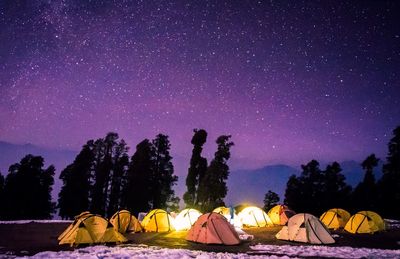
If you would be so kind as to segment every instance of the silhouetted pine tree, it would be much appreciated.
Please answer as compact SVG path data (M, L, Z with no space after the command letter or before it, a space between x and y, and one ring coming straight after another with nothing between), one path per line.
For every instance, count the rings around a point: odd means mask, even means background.
M52 186L54 183L54 166L50 166L46 169L43 169L44 161L41 156L26 155L20 162L10 166L8 174L5 181L4 192L4 219L44 219L51 218L51 215L54 211L54 204L51 200L51 194Z
M200 207L203 212L207 212L212 210L216 207L225 205L223 199L227 194L227 190L226 181L229 175L229 167L227 164L227 162L230 157L230 148L235 144L229 141L232 136L222 135L216 141L218 148L214 158L211 162L204 176L200 181L198 189L198 198Z
M80 152L76 157L73 163L67 166L60 174L60 178L63 182L63 185L59 194L58 202L59 214L63 219L70 219L82 212L89 210L89 192L91 188L91 174L94 161L94 152L93 154L94 143L92 139L85 144Z
M383 175L381 179L378 183L379 197L379 211L386 217L395 218L400 219L400 206L397 204L400 204L400 126L393 130L393 138L389 141L388 146L389 151L386 160L386 162L383 167Z
M307 212L312 214L319 215L323 211L322 206L323 201L321 199L323 196L323 192L324 180L323 175L319 167L319 163L315 160L312 160L306 165L301 166L303 170L301 174L298 178L294 175L289 178L285 194L285 203L292 209L297 212Z
M123 179L125 173L123 168L126 166L126 157L121 161L122 157L126 156L127 149L126 144L123 139L119 141L119 137L117 133L109 132L104 139L99 139L95 141L94 146L95 161L94 170L92 174L94 184L92 186L90 211L98 214L105 215L106 217L110 216L120 207L121 189L115 185ZM114 176L115 177L114 184L114 188L112 188ZM117 164L121 162L125 164L119 165Z
M140 212L147 212L151 209L152 195L152 190L151 181L153 173L153 159L154 155L153 154L152 145L148 139L145 139L136 146L136 151L132 157L129 166L127 174L127 181L123 191L123 206L136 215Z
M4 194L3 189L4 191L4 181L5 181L4 177L1 173L0 171L0 219L4 218L3 217L4 205L3 200Z
M170 143L167 135L158 134L152 142L153 153L154 157L153 161L154 163L153 169L154 169L152 181L152 208L158 208L169 209L169 204L176 208L179 198L175 197L174 191L172 188L174 184L178 181L178 177L174 175L174 168L172 162L172 158L169 153L170 147Z
M352 200L353 208L357 210L357 211L362 210L369 210L376 211L377 190L377 186L373 172L373 168L378 165L379 159L375 157L375 154L372 154L366 158L362 163L362 167L365 171L364 180L358 184L355 189L352 195Z
M264 205L263 209L267 212L273 207L277 205L280 199L278 194L270 190L265 194L265 196L263 201L264 203Z
M332 208L342 208L349 209L350 204L349 203L350 198L351 194L351 186L347 185L345 181L345 176L341 172L342 170L338 162L333 162L332 164L327 166L325 171L323 172L323 176L322 197L319 198L322 202L321 210L325 211Z
M115 146L115 152L113 160L113 167L111 181L111 188L109 196L108 211L107 215L110 216L112 215L122 207L122 198L123 192L122 194L123 187L126 183L127 172L129 164L129 158L127 153L129 149L123 139Z
M196 207L198 203L197 195L197 191L200 180L204 175L207 169L207 159L201 156L203 146L206 141L207 137L207 132L202 129L194 129L194 134L192 138L191 142L193 146L192 156L190 162L190 166L188 170L188 174L186 180L187 190L183 196L184 201L187 207L191 208Z

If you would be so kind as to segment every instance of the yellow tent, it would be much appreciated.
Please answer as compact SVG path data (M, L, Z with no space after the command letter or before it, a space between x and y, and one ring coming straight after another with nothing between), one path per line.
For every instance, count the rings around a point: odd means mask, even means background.
M141 232L142 230L140 223L135 216L131 214L128 210L122 210L117 212L111 217L110 221L114 227L115 230L123 234L128 232Z
M273 224L278 225L285 225L289 218L295 215L295 212L289 209L287 206L283 205L276 205L268 211L267 215L268 215L273 223Z
M100 216L90 214L83 217L79 218L75 225L60 239L59 244L68 244L73 245L86 244L103 243L114 242L118 243L127 241L124 236L114 230L113 226L104 218Z
M91 215L91 213L87 211L85 211L74 217L74 219L73 223L68 226L67 229L66 229L59 235L58 240L61 240L74 226L82 221L82 219L83 219Z
M243 225L249 227L264 227L273 225L272 221L271 220L267 214L261 209L257 207L251 206L242 210L238 215Z
M160 209L155 209L146 214L146 215L141 223L146 232L166 232L175 230L173 224L173 220L171 216L164 210Z
M385 224L382 218L377 213L370 211L360 211L355 214L350 218L345 226L345 230L351 233L372 233L385 230Z
M329 229L333 229L335 230L340 228L344 228L351 215L350 214L350 213L345 210L339 208L335 208L327 211L321 215L320 219L323 224Z
M174 225L175 229L179 231L182 230L189 230L196 221L202 214L199 211L195 209L184 209L178 214L174 220Z

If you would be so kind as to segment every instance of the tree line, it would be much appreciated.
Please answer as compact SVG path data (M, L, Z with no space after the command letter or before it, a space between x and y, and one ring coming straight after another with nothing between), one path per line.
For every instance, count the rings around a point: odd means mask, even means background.
M60 178L63 184L56 205L51 199L51 193L54 182L54 166L44 167L44 160L41 156L26 155L20 162L10 166L8 174L5 178L0 174L0 218L8 220L13 219L42 219L51 218L56 209L62 218L69 219L83 211L89 211L109 217L119 209L127 209L136 214L141 211L145 212L155 208L174 210L178 208L180 199L175 195L173 188L179 178L174 173L170 150L171 146L168 135L158 134L153 140L145 139L138 144L131 158L128 154L129 148L124 140L119 138L118 133L109 133L103 138L87 141L71 164L61 171ZM302 167L300 176L292 175L288 180L284 199L284 203L297 212L307 212L317 215L330 208L339 207L352 211L363 210L374 210L385 217L400 218L400 141L400 126L393 131L393 137L388 143L389 150L383 168L383 177L377 181L372 173L380 160L373 154L367 157L361 165L365 172L364 179L353 190L346 182L339 163L334 162L322 170L318 161L312 160ZM226 183L230 173L228 163L231 148L234 144L229 135L219 136L216 141L217 149L210 163L202 155L203 147L207 140L207 132L203 129L195 129L191 142L193 148L186 180L187 191L183 195L185 206L207 212L216 207L225 205L224 199L228 191ZM264 201L266 210L279 202L279 196L271 191L267 191Z
M128 209L135 214L157 208L172 210L178 210L180 198L175 195L173 188L179 178L174 173L170 150L171 146L168 135L158 134L153 140L145 139L138 144L131 158L128 154L129 148L124 140L119 138L118 134L111 132L103 138L87 141L72 163L62 170L60 176L63 185L59 194L57 205L51 201L51 193L54 182L54 165L44 169L44 159L39 156L28 155L23 158L20 163L10 166L9 173L5 179L0 173L0 219L42 219L51 218L52 214L58 209L58 214L65 219L70 219L83 211L88 211L109 217L119 209ZM201 149L207 138L207 132L203 129L195 129L192 141L195 150L199 149L198 138L201 138L200 152L194 151L187 181L191 187L190 178L194 176L195 181L194 188L189 190L196 198L194 203L184 200L188 206L194 205L203 211L210 210L217 205L223 205L223 200L227 192L226 181L229 174L229 168L226 161L230 158L231 136L223 135L217 138L217 150L214 158L208 166L207 159L201 157ZM200 169L197 165L200 156L202 162Z
M284 199L284 203L297 212L307 212L316 215L320 215L325 211L331 208L343 208L353 212L364 210L371 210L377 212L385 217L394 218L400 218L400 183L400 126L393 131L393 137L389 142L388 146L389 150L383 168L383 175L380 180L376 180L373 171L378 165L379 159L373 154L369 155L361 164L364 171L364 178L354 189L345 182L345 178L339 163L334 162L322 170L318 161L312 160L305 165L301 165L302 171L300 176L292 175L288 180ZM265 194L264 205L264 209L269 209L279 202L279 196L270 190Z

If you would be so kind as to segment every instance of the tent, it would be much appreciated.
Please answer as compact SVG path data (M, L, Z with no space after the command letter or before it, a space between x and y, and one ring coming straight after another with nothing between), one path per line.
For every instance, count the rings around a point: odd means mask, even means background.
M215 244L232 245L236 245L240 243L239 237L233 226L229 223L225 217L220 214L213 212L201 215L188 232L185 240L206 244Z
M283 227L276 235L277 239L293 241L315 244L330 244L335 243L335 241L330 234L329 231L321 221L316 217L310 214L302 213L295 215L288 220L287 225Z
M351 215L350 214L350 213L345 210L339 208L335 208L327 211L321 215L320 219L323 224L329 229L333 229L335 230L340 228L344 228Z
M173 220L171 216L164 210L160 209L155 209L151 211L144 217L142 223L141 221L142 226L146 232L166 232L175 230L173 224Z
M295 215L295 212L289 209L287 206L283 205L276 205L268 211L267 215L268 215L273 223L273 224L278 225L285 225L289 218Z
M111 223L104 218L98 215L89 214L79 218L77 221L64 236L60 239L59 244L67 244L74 245L85 244L104 243L108 243L112 242L115 243L124 242L128 240L121 234L115 231Z
M217 213L225 217L230 223L236 227L240 228L242 227L242 223L240 219L236 213L235 209L232 207L226 207L222 206L214 209L213 212Z
M385 230L385 224L381 216L374 212L370 211L360 211L355 214L350 218L345 226L345 230L351 233L372 233Z
M184 209L175 217L174 221L174 225L175 229L179 231L182 230L189 230L199 217L202 215L198 210L194 209Z
M243 225L247 227L264 227L268 226L273 225L272 221L271 220L267 214L261 209L257 207L251 206L247 207L241 211L238 215Z
M77 224L79 220L84 218L90 215L91 215L91 213L87 211L85 211L74 217L74 219L73 223L68 226L67 229L66 229L59 235L58 240L60 241L73 227Z
M111 217L110 221L113 225L115 230L123 234L128 232L141 232L142 230L140 223L135 216L130 213L129 211L125 210L121 210L117 212Z

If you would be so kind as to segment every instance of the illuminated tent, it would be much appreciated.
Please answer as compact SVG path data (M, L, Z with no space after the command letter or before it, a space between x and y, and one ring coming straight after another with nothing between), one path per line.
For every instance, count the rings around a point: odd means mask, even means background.
M374 212L370 211L360 211L355 214L351 217L350 218L345 226L345 230L351 233L372 233L385 230L385 224L381 216Z
M289 219L286 226L283 226L281 230L276 234L276 239L300 242L315 244L330 244L335 243L335 241L330 234L329 231L321 221L316 217L310 214L302 213L295 215Z
M214 209L213 212L217 213L225 217L228 221L229 222L236 227L242 228L242 223L240 219L236 213L235 209L231 207L232 208L230 208L222 206Z
M113 225L115 230L121 233L137 232L141 232L142 230L140 223L135 216L132 215L129 211L125 210L122 210L117 212L111 217L110 221Z
M329 229L333 229L335 230L340 228L344 228L351 215L350 214L350 213L345 210L338 208L334 208L336 209L331 209L322 214L320 218L321 222L325 224L325 226Z
M74 217L74 219L73 223L68 226L67 229L66 229L59 235L58 240L61 240L75 225L81 222L83 218L87 217L92 214L91 213L87 211L85 211Z
M283 205L276 205L268 211L267 215L268 215L273 223L273 224L278 225L284 225L287 223L288 219L294 215L295 215L295 212L289 209L287 206Z
M273 225L272 221L271 220L267 214L261 209L257 207L251 206L242 210L238 215L243 225L247 227L264 227Z
M174 221L174 225L175 229L179 231L182 230L189 230L199 217L202 215L198 210L194 209L184 209L175 217Z
M229 223L225 217L220 214L213 212L201 215L188 232L186 240L206 244L215 244L232 245L236 245L240 243L239 237L233 226Z
M143 228L147 232L166 232L175 230L173 224L173 220L171 216L164 210L160 209L155 209L146 214L146 215L141 223Z
M70 244L71 246L76 245L83 244L106 243L118 243L127 241L127 239L121 234L114 230L113 225L108 221L104 218L98 215L94 215L90 214L79 218L75 225L66 233L62 237L59 242L59 244Z

